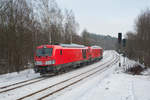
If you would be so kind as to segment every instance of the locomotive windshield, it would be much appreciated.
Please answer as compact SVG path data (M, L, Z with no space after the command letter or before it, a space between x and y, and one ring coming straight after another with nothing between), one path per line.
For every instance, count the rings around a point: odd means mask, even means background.
M36 54L36 56L51 56L52 54L52 50L54 49L50 48L39 48L41 49L37 49Z

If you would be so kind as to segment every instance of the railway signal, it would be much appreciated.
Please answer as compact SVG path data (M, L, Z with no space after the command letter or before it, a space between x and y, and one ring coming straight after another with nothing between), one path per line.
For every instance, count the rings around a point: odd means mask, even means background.
M125 52L126 43L126 39L122 39L122 33L118 33L118 42L119 46L118 44L119 48L118 47L119 51L119 67L121 67L121 63L120 54L122 51L123 53L123 58L124 56L123 66L125 66ZM120 49L123 47L125 49ZM124 51L124 52L123 52L123 51Z
M122 38L122 33L118 33L118 43L121 44Z
M121 62L120 55L121 45L122 37L122 33L118 33L118 37L119 49L119 67L121 67Z
M123 47L126 47L126 39L123 39Z

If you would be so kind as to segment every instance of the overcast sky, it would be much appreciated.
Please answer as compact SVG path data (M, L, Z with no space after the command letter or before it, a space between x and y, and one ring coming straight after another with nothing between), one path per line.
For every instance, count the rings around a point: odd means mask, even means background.
M58 5L62 8L72 9L75 15L76 19L80 26L80 32L84 29L86 28L89 32L100 34L109 35L117 37L117 33L121 31L124 35L127 31L131 31L134 30L134 24L135 20L142 10L147 9L145 8L150 8L150 0L57 0Z

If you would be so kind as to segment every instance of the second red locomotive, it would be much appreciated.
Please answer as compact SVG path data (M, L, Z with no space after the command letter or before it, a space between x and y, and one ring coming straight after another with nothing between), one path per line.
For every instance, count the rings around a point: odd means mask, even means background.
M61 44L59 45L42 45L37 47L36 52L34 57L35 63L35 72L39 72L40 74L44 74L52 72L53 73L57 73L63 69L65 70L68 67L74 67L74 68L83 64L85 64L93 62L97 60L100 60L103 56L103 49L97 46L87 47L82 45L72 44Z

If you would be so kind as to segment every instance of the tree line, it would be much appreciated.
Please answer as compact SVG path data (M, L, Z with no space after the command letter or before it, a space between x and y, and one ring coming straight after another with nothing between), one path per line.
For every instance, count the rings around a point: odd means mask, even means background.
M56 1L54 0L39 0L35 1L31 0L32 1L26 0L1 0L0 3L0 70L0 74L17 71L18 72L21 70L25 69L28 64L33 62L33 58L36 46L43 44L67 43L71 43L84 44L84 39L80 36L76 33L78 33L79 25L75 18L74 14L72 10L64 9L65 10L60 9Z
M135 28L134 32L131 31L127 32L127 45L125 49L126 49L127 54L129 58L134 59L139 62L146 65L146 66L150 66L150 60L149 62L150 58L150 11L149 9L145 9L147 10L142 11L140 15L137 18L135 22Z
M117 38L107 35L106 37L106 35L102 35L88 32L86 29L84 31L83 29L82 36L84 45L88 45L86 46L92 45L96 45L101 47L105 50L117 50Z

